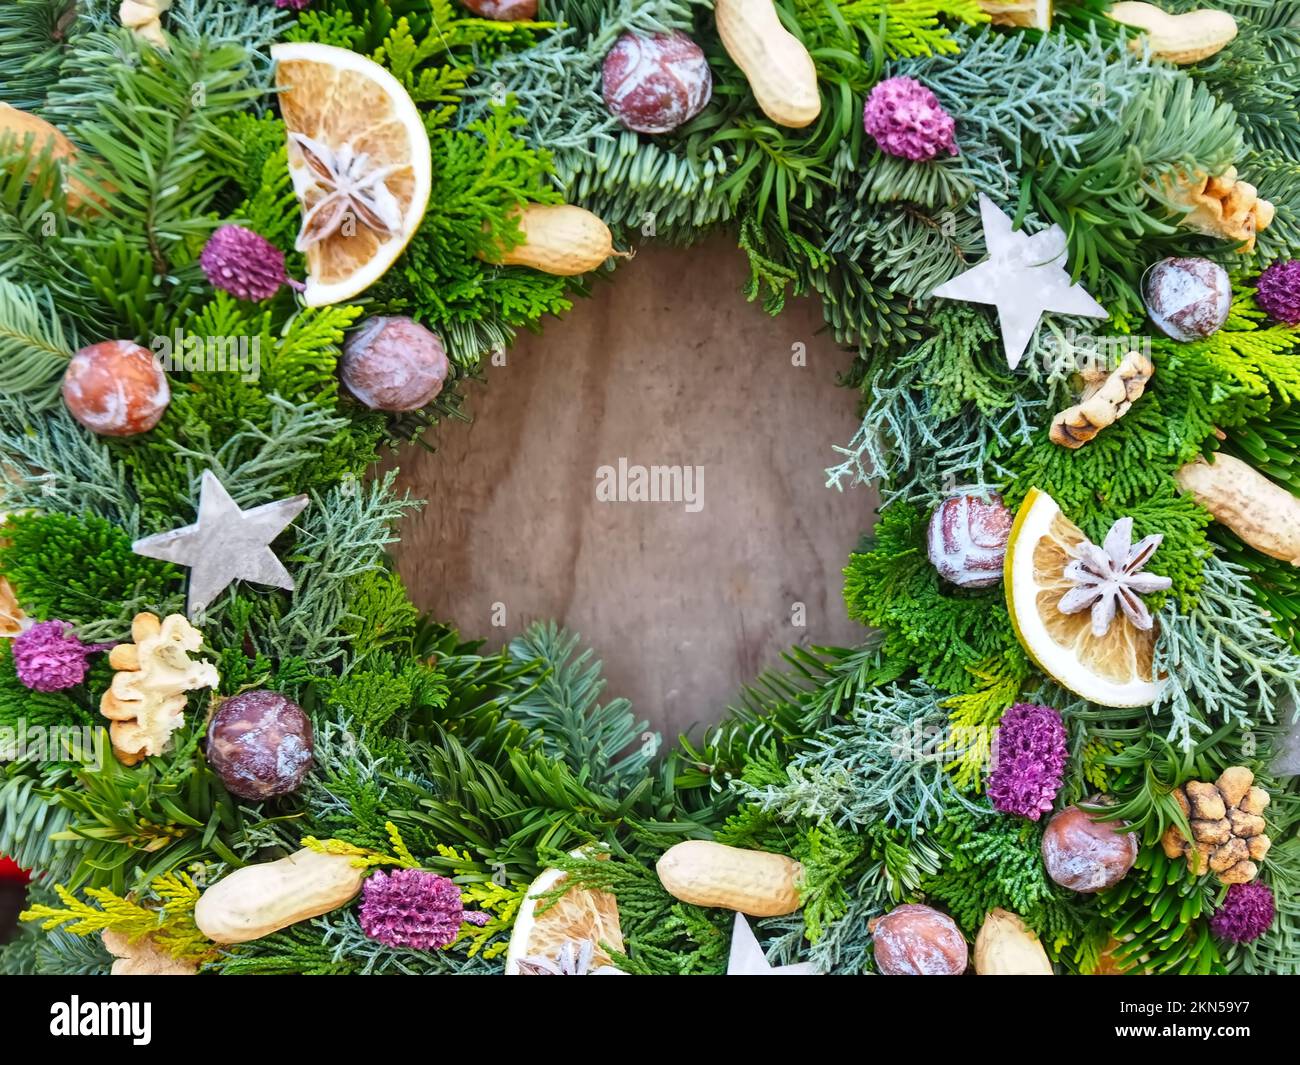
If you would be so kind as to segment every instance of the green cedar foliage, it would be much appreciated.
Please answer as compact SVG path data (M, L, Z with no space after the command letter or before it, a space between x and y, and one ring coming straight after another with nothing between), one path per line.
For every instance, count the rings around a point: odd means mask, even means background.
M110 635L120 637L129 631L130 616L144 608L164 612L179 590L179 572L174 566L133 554L129 536L118 527L95 515L81 518L59 513L37 514L13 514L4 527L5 542L0 547L0 567L13 586L17 598L27 612L44 621L53 619L111 627Z
M871 541L864 550L851 555L845 571L845 598L850 616L883 631L885 653L910 664L927 682L944 691L962 691L970 685L972 675L991 659L1003 659L1020 675L1028 674L1028 663L1011 629L1001 588L971 592L944 583L928 559L924 540L929 514L910 504L896 503L882 510Z

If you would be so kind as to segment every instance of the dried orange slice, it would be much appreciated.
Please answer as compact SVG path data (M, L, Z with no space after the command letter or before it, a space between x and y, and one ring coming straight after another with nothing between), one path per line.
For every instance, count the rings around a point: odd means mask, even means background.
M552 905L546 906L547 900L538 897L555 889L567 876L562 870L551 868L540 874L527 890L516 919L506 957L505 974L517 976L519 960L530 957L556 958L566 943L590 942L593 946L592 966L610 966L611 960L600 944L605 943L618 950L623 948L616 898L609 893L593 890L571 888Z
M307 306L321 306L346 300L365 290L388 270L416 232L430 196L432 163L429 139L418 109L400 83L377 63L346 49L314 43L283 43L272 47L281 111L289 137L288 156L290 172L305 220L296 246L307 255L308 275L304 296Z
M1117 613L1105 634L1095 635L1088 612L1064 613L1057 608L1062 596L1074 586L1063 571L1087 537L1062 512L1050 495L1032 488L1018 511L1009 537L1004 570L1004 586L1012 624L1020 641L1039 667L1060 685L1097 704L1116 707L1149 706L1160 690L1152 666L1158 625L1144 632L1133 625L1123 613Z

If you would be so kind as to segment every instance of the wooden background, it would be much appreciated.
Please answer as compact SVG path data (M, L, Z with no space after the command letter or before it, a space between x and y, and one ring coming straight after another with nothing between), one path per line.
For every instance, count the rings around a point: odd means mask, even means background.
M834 383L850 359L823 333L818 305L801 299L774 320L739 294L746 272L743 254L721 236L690 250L646 249L541 336L526 335L509 353L507 365L488 368L486 387L471 383L467 406L474 423L446 423L431 438L436 455L411 448L400 457L400 485L429 504L404 524L397 563L418 605L497 645L538 619L553 618L581 633L605 664L607 696L622 695L669 738L692 724L717 720L739 689L792 643L855 644L863 631L844 616L840 573L849 552L872 523L877 499L872 491L826 489L823 469L838 460L831 445L848 443L856 427L855 394ZM682 503L598 502L595 471L622 458L629 463L702 466L702 510L689 514ZM806 366L792 366L792 345L806 344ZM793 624L801 602L805 625Z

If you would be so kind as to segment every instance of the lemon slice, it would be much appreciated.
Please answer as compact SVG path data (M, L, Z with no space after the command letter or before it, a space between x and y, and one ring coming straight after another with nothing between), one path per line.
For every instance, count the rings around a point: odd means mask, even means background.
M1159 626L1147 631L1139 630L1119 611L1104 636L1093 635L1088 611L1065 615L1057 607L1062 597L1073 585L1064 575L1065 566L1077 555L1077 546L1086 539L1048 494L1032 488L1018 511L1009 538L1004 571L1004 585L1012 624L1019 640L1041 669L1064 687L1097 704L1115 707L1149 706L1160 689L1153 677L1153 654Z
M350 299L373 284L396 260L420 224L431 192L431 146L420 113L402 85L377 63L346 49L314 43L285 43L272 46L281 111L289 137L288 158L291 177L306 223L298 245L307 257L308 275L304 296L307 306L321 306Z
M547 901L537 897L552 890L567 877L561 869L544 870L529 887L521 904L513 929L506 957L505 971L506 975L518 975L518 961L531 956L556 958L566 942L590 941L593 946L592 967L611 965L611 959L602 947L602 941L620 951L623 945L616 898L608 892L572 888L540 914L537 910Z

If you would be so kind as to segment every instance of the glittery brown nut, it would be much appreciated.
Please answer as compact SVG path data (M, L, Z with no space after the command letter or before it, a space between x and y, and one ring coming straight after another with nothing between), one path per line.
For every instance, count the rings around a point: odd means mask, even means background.
M712 94L712 76L702 48L683 32L676 31L648 36L626 33L620 36L604 60L602 71L602 92L606 107L627 129L648 134L663 134L678 128L696 116L707 106Z
M63 379L62 394L69 411L76 420L96 434L117 437L131 436L152 430L163 417L170 402L170 388L165 374L150 351L131 341L109 340L82 348L70 360Z
M1221 266L1202 257L1167 258L1153 265L1147 273L1142 286L1143 299L1149 315L1159 329L1173 339L1184 342L1205 339L1219 330L1226 320L1231 304L1232 290L1228 272Z
M241 692L223 701L212 718L208 730L207 759L231 793L252 800L263 800L295 791L311 767L313 756L313 729L302 708L282 694L266 690Z
M461 0L465 7L479 17L497 21L535 21L538 11L538 0Z
M904 904L870 923L869 928L873 935L875 959L878 971L885 975L962 975L968 966L968 948L965 940L952 918L930 907L917 904Z
M1138 840L1135 833L1123 831L1125 825L1095 820L1080 808L1072 806L1055 815L1049 823L1042 840L1042 852L1047 872L1056 883L1080 893L1098 892L1119 882L1132 868L1138 854Z
M433 401L441 391L449 371L449 364L442 342L438 336L409 318L398 316L376 316L365 321L345 343L340 372L344 385L357 399L371 409L392 412L418 411Z
M979 496L959 494L945 499L935 510L930 519L927 535L927 555L942 578L958 586L968 588L990 587L1001 580L1008 539L1014 516L997 495L991 495L987 501Z

